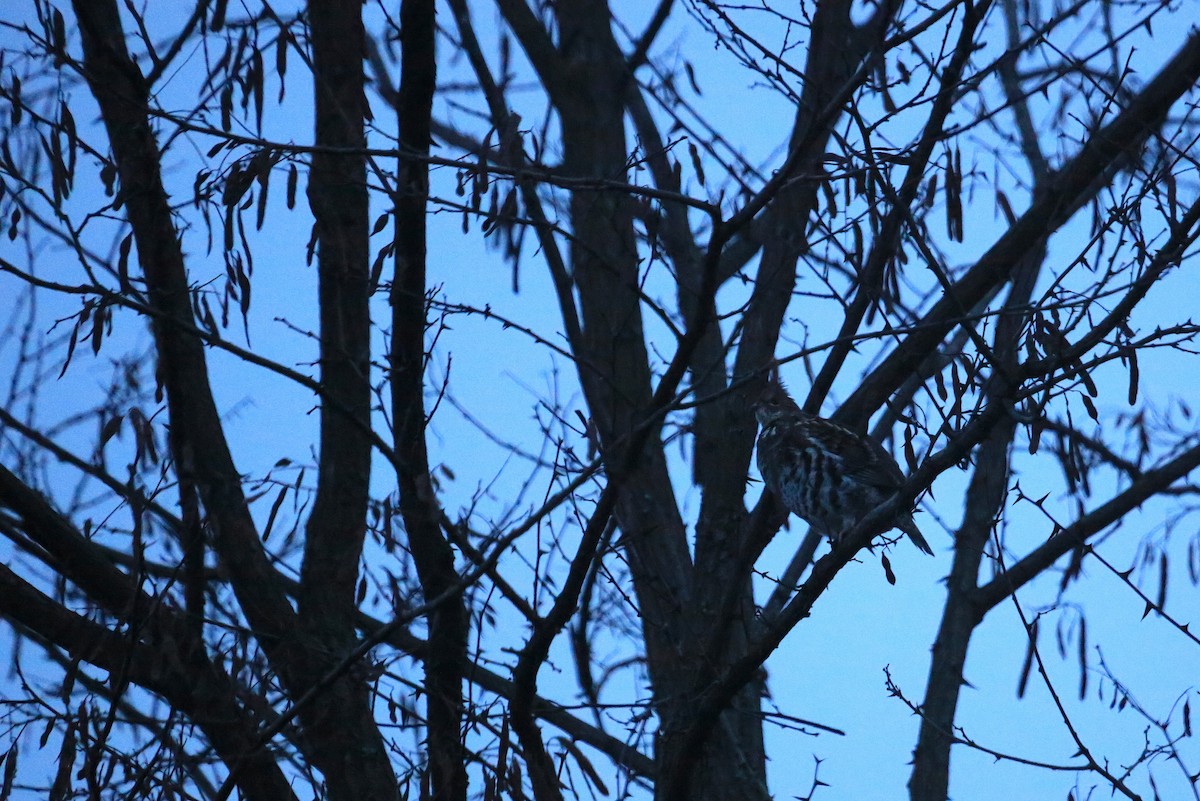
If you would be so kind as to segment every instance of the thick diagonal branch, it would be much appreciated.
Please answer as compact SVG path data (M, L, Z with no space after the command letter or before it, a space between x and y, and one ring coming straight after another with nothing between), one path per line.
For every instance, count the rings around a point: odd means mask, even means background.
M964 308L971 308L996 286L1006 281L1023 258L1038 248L1104 185L1101 179L1114 164L1156 130L1172 106L1200 79L1200 32L1193 32L1178 52L1148 84L1126 104L1125 108L1107 125L1092 133L1080 152L1046 182L1027 210L944 296L841 406L833 418L847 425L855 426L868 418L957 325Z
M124 204L152 305L163 314L151 321L158 357L157 374L166 391L171 429L171 444L176 468L196 485L210 520L215 547L227 567L235 593L252 627L263 636L264 648L287 681L295 648L295 615L258 538L211 392L202 341L166 321L172 318L192 327L193 321L181 243L162 181L159 151L150 122L149 88L127 50L115 0L76 0L73 4L82 35L84 75L97 101L109 138Z
M111 564L99 547L84 537L37 493L0 466L0 504L16 513L22 533L40 548L60 573L140 635L136 641L80 616L44 595L7 567L0 566L0 615L28 628L73 655L162 696L201 727L226 765L239 767L238 786L249 798L269 799L294 797L284 776L267 752L255 750L254 720L235 703L236 691L229 677L208 659L203 644L174 610L141 591L134 580Z

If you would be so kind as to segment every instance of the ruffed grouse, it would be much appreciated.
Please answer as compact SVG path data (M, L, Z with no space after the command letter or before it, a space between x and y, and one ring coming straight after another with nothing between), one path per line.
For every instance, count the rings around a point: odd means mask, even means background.
M787 509L807 522L819 533L836 542L869 512L890 498L905 483L904 475L891 455L874 440L830 421L805 412L794 401L781 384L770 382L755 405L755 414L762 428L757 441L757 463L765 485L778 495ZM893 521L893 526L906 534L920 550L932 555L933 551L917 527L910 512L905 512Z

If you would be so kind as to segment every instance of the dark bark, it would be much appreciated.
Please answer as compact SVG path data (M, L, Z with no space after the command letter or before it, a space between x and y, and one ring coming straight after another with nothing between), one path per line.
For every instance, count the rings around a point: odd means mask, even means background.
M1128 490L1058 534L987 585L986 592L978 585L981 564L995 525L1005 506L1010 448L1017 429L1012 416L1004 418L980 449L965 501L964 521L956 535L953 565L947 583L947 598L934 646L909 790L912 801L945 801L949 792L951 748L957 740L953 730L960 688L966 679L963 672L971 638L988 611L1031 578L1049 568L1054 562L1151 496L1184 476L1198 464L1196 449L1145 475ZM1006 306L1010 312L999 320L994 351L1001 362L994 367L993 387L1002 387L1018 373L1017 351L1026 316L1025 310L1045 256L1044 248L1034 251L1019 268ZM1194 204L1148 267L1112 311L1074 347L1084 352L1103 339L1119 321L1124 320L1149 287L1177 260L1195 236L1193 230L1200 219L1200 202ZM1072 354L1066 350L1043 363L1028 361L1019 368L1027 376L1069 361ZM1007 403L1002 393L989 399L992 404Z
M312 650L304 681L306 690L334 670L356 643L356 585L365 533L371 457L370 426L371 421L368 203L366 181L364 72L365 34L359 5L327 0L312 0L308 6L315 102L315 142L321 149L314 153L307 192L316 225L320 327L320 380L325 392L320 409L320 455L316 500L307 524L298 608L302 630ZM360 673L350 672L331 683L317 702L305 705L299 713L317 765L323 773L331 798L389 801L399 792L387 748L374 718L372 691Z
M202 342L172 324L174 320L190 326L193 322L182 250L161 176L160 155L149 119L148 86L126 49L119 13L114 0L79 0L73 3L83 42L85 77L98 103L109 138L123 200L152 305L162 314L151 322L157 349L157 374L166 391L176 469L192 478L200 493L213 530L213 543L230 574L236 595L252 626L263 636L264 646L280 664L281 675L287 680L294 655L295 615L281 588L256 533L211 392Z
M681 612L686 602L690 558L661 446L655 438L646 446L632 444L651 410L651 377L641 315L637 251L633 231L633 201L618 191L574 191L569 209L573 232L568 254L579 310L563 269L557 275L560 297L589 411L598 431L611 489L605 492L603 503L611 505L627 542L655 694L670 704L682 641ZM559 21L560 45L556 51L524 2L506 0L498 5L534 64L561 117L564 133L564 171L571 177L624 181L628 150L624 130L624 96L630 77L611 33L608 9L603 2L568 2L554 9ZM518 703L514 712L514 727L524 744L535 752L535 787L552 799L559 793L547 759L528 720L528 710ZM529 697L535 688L537 668L534 657L563 620L544 622L541 636L535 631L514 681L517 692ZM600 533L606 524L598 508L588 530ZM593 553L582 547L575 563L582 572Z
M115 568L97 546L84 538L39 495L9 471L0 466L0 505L18 514L22 532L39 549L43 559L140 636L141 640L120 634L68 610L24 581L7 567L0 567L0 614L18 622L76 658L112 672L114 685L130 680L159 695L199 726L228 767L237 769L237 787L250 799L294 798L289 785L272 756L257 747L256 721L237 705L234 682L208 659L192 624L174 610L142 592L132 578Z
M935 147L943 141L945 124L954 106L969 58L975 50L975 33L988 13L991 0L985 0L976 6L968 5L949 64L941 73L939 88L921 135L911 153L904 177L891 205L881 222L857 281L855 294L846 314L834 345L816 377L804 403L805 411L819 415L824 400L854 346L855 338L871 308L891 302L887 295L888 276L895 273L894 263L901 241L901 235L908 227L912 206L924 181ZM880 176L880 184L886 186L886 178Z
M1100 179L1159 127L1171 107L1200 79L1200 33L1193 32L1174 56L1152 80L1126 104L1122 111L1108 124L1093 133L1078 154L1051 177L1028 209L922 318L883 363L874 369L838 410L834 419L852 427L864 422L943 339L958 323L964 313L1006 280L1029 253L1037 250L1081 205L1091 199L1104 185Z
M977 453L976 467L966 497L966 517L956 536L953 564L947 582L947 600L932 651L932 658L920 729L909 787L912 800L947 799L950 747L954 741L953 724L960 689L965 680L963 671L971 635L983 618L973 596L980 565L1008 488L1008 453L1016 423L1007 417L991 434Z
M5 566L0 566L0 614L19 624L23 624L76 659L85 661L111 672L114 682L130 680L165 699L172 707L189 716L227 766L240 765L238 787L244 798L254 801L272 801L296 798L288 781L270 753L257 748L255 722L236 704L234 685L207 660L199 649L177 649L177 643L138 644L70 611L31 586Z
M116 5L106 2L74 4L84 43L84 73L98 102L109 137L125 205L153 306L161 313L153 318L160 381L166 389L172 432L173 455L178 469L195 483L209 517L213 540L240 604L285 685L298 698L330 661L324 646L316 649L315 660L297 633L297 618L258 538L209 388L202 342L189 332L192 316L182 252L161 178L159 153L149 121L148 86L126 50ZM395 796L395 781L371 716L366 689L360 683L342 685L345 696L306 711L315 764L326 776L332 797L390 798ZM344 44L361 55L361 37ZM346 599L330 599L344 612ZM353 588L353 573L346 582L344 573L339 580ZM244 768L233 765L235 776ZM357 565L357 550L350 561Z
M313 154L307 193L316 228L320 330L320 381L327 395L320 408L320 442L318 484L313 510L307 524L299 609L304 628L332 645L353 633L354 593L366 525L371 449L369 437L371 392L369 381L370 342L368 225L364 117L366 106L363 83L363 28L361 16L345 3L313 1L309 6L315 104L315 142L320 149Z
M693 696L691 725L674 733L676 751L694 760L714 730L717 719L746 684L752 679L790 631L801 621L806 618L837 576L873 538L880 534L902 509L910 509L914 498L938 476L966 457L989 434L1004 415L1004 404L991 404L970 421L946 447L928 458L891 500L874 509L845 534L831 551L815 563L807 579L761 635L749 643L743 656L733 662L713 681ZM676 765L663 765L657 792L664 798L688 797L690 775Z
M984 615L974 595L981 565L996 524L1006 505L1011 448L1018 425L1012 415L1001 418L979 449L965 498L963 522L956 534L952 567L947 580L947 598L938 632L933 645L929 679L909 786L912 799L945 799L948 791L950 750L954 741L953 726L960 689L965 680L964 669L970 638ZM1018 367L1018 348L1027 319L1025 310L1040 276L1045 256L1044 247L1029 255L1019 268L1006 304L1009 314L1002 316L997 325L994 348L996 358L988 394L990 405L1008 404L1014 375Z
M368 148L362 4L312 0L303 17L229 20L229 53L212 62L199 102L185 114L159 108L160 77L196 41L222 30L225 1L197 4L180 37L160 47L134 7L74 0L85 58L75 62L70 31L46 8L45 42L31 33L29 54L81 71L99 105L120 193L92 216L127 214L142 274L129 277L85 238L62 203L61 176L54 178L53 207L73 227L34 218L31 202L45 156L59 173L62 144L77 137L66 108L46 116L14 73L0 87L9 102L18 163L26 127L39 136L30 178L5 147L5 232L28 236L30 222L75 248L94 285L68 286L0 259L0 269L37 288L85 300L70 348L96 302L151 321L171 459L154 479L178 482L166 494L142 481L158 467L134 464L129 480L113 478L104 449L121 410L104 408L98 458L78 456L4 411L4 428L130 505L133 543L118 550L125 511L80 530L29 487L36 467L0 468L0 531L66 589L56 602L45 581L0 568L0 612L75 679L73 659L113 673L110 687L71 685L132 722L147 689L188 720L228 768L219 801L237 785L248 798L291 797L284 759L304 765L331 799L391 799L399 794L384 724L375 721L374 671L359 667L382 642L422 662L425 743L411 756L422 795L466 801L468 766L491 783L481 794L520 794L511 784L518 770L538 801L560 801L579 769L594 778L569 744L556 755L548 722L654 785L658 798L768 799L762 710L766 661L889 518L949 469L971 470L909 781L913 801L944 801L952 776L956 710L973 632L1024 585L1073 555L1065 589L1085 560L1104 561L1091 539L1200 466L1200 449L1171 421L1133 422L1145 452L1127 458L1069 417L1077 383L1096 395L1086 369L1122 359L1130 371L1131 406L1141 348L1189 348L1195 327L1141 337L1128 321L1148 293L1195 246L1200 203L1179 198L1191 136L1188 119L1169 134L1165 117L1200 77L1200 33L1138 92L1123 80L1114 40L1112 76L1099 76L1091 58L1043 71L1064 113L1089 112L1111 122L1085 134L1079 153L1052 172L1024 98L1032 80L1016 70L1027 52L1048 44L1057 20L1019 40L1016 2L1010 2L1008 51L987 67L975 46L991 0L906 11L897 2L871 5L869 19L841 0L819 0L805 10L806 63L794 67L799 49L770 53L770 42L739 29L734 10L716 2L687 9L763 79L794 96L790 83L802 86L781 164L755 165L690 107L682 73L702 93L690 63L677 72L652 47L675 3L645 9L646 33L621 29L605 0L495 0L507 28L483 45L474 37L467 0L449 0L460 48L475 73L492 128L476 139L432 118L437 70L435 0L401 0L398 25L385 10L385 33L369 54L380 83L390 83L389 49L399 34L401 82L381 95L395 105L399 148L388 152L382 123ZM534 514L496 522L500 545L442 511L430 468L426 375L431 304L450 310L427 276L427 216L463 212L466 228L488 194L511 191L484 233L512 234L503 242L515 273L533 253L546 261L565 342L494 310L462 308L528 334L573 363L584 395L583 429L600 462L573 477ZM823 268L836 277L817 289L842 308L841 326L804 405L819 410L859 351L873 366L835 418L888 435L903 418L918 450L928 434L931 449L898 495L838 544L801 583L816 540L805 544L762 614L754 607L753 565L787 516L770 493L746 510L756 425L750 404ZM308 193L319 248L319 379L228 341L202 306L212 294L189 284L180 234L193 211L166 194L164 152L181 135L215 142L194 185L196 208L236 216L211 200L223 179L217 163L311 160ZM299 580L273 561L293 558L276 538L266 550L248 508L260 494L237 471L209 385L204 349L217 347L319 398L319 468ZM1067 423L1029 423L1055 433L1072 499L1084 507L1098 483L1087 473L1115 469L1127 485L1006 566L990 583L979 578L1008 505L1009 461L1021 432L1023 402L1062 404ZM955 169L939 193L937 150L1013 112L1021 155L1003 130L995 139L997 164L1034 178L1028 210L957 281L926 229L952 195L988 189ZM399 517L425 606L382 623L357 608L357 590L392 581L398 595L413 591L407 564L362 574L373 450L386 455L395 471ZM228 102L247 108L271 70L260 63L271 43L282 85L288 53L300 52L315 78L316 136L311 148L230 133ZM629 661L643 660L651 683L646 715L630 724L630 742L656 731L653 759L608 733L596 631L625 638L627 620L642 624ZM386 365L371 362L369 191L384 185L395 225ZM481 627L478 653L471 652L470 614L489 622L488 586L530 624L509 680L483 666L498 650ZM537 695L540 676L576 621L576 661L594 725ZM1095 241L1033 294L1048 239L1090 203L1096 203ZM535 562L535 602L506 568L526 555L535 529L550 558ZM242 652L217 653L216 626L231 625L269 697L246 691ZM663 439L690 449L699 509L681 491ZM430 164L473 184L471 201L430 197ZM466 705L465 682L497 696L502 728ZM574 454L570 441L532 472L558 485ZM543 115L528 91L526 64L508 53L511 33L545 88ZM480 111L470 92L445 97L456 123ZM897 151L887 123L925 116L923 133L901 133ZM686 146L708 199L687 198ZM371 379L390 394L388 414L373 415ZM1075 737L1089 769L1130 795ZM664 276L676 280L674 308L658 308ZM1099 110L1088 93L1111 77L1116 87ZM907 256L919 251L913 283L895 281ZM871 250L857 277L839 256ZM1100 192L1128 190L1102 218ZM1195 640L1130 579L1133 592ZM396 184L372 159L396 157ZM68 606L81 595L94 611L90 621ZM1011 110L987 94L998 76ZM252 191L265 215L267 172ZM168 530L170 544L146 543L145 533ZM105 161L106 146L69 142ZM749 300L717 324L730 297ZM219 96L224 130L207 120ZM997 207L1015 219L997 185ZM394 427L380 438L371 417Z
M686 659L696 669L684 693L703 693L727 667L745 655L748 643L759 631L749 578L752 561L784 517L763 510L755 520L774 519L768 530L754 534L742 499L757 427L752 415L752 399L765 380L796 280L796 264L807 248L807 221L815 206L821 180L799 178L786 181L745 236L762 238L762 254L735 361L731 391L697 407L694 423L696 476L704 491L696 535L695 597L689 611L691 630L704 633L690 641ZM697 724L694 705L684 705L681 718L668 721L660 752L666 778L662 786L676 788L675 772L692 774L684 792L708 793L707 797L766 797L767 791L759 700L765 691L765 674L756 671L734 698L720 723ZM817 8L805 70L806 80L792 134L788 163L794 176L821 176L826 145L840 114L839 101L855 88L863 61L872 55L890 18L891 8L883 8L860 27L852 24L848 5L823 1ZM708 349L709 362L696 361L693 385L699 398L706 398L723 389L713 376L725 377L724 354L716 349L720 339ZM685 748L674 754L673 744L691 740L695 725L715 725L713 732L702 739L703 749ZM695 290L681 286L681 307L687 309Z
M963 671L971 637L988 612L1013 595L1020 587L1153 496L1200 467L1200 447L1191 448L1157 468L1148 471L1124 491L1105 504L1079 518L984 586L977 585L981 557L994 523L994 514L1006 488L1002 458L1011 441L1011 432L999 427L978 456L980 467L1000 466L992 473L977 469L968 497L968 516L958 534L955 562L948 580L948 598L934 646L929 685L921 709L922 720L909 789L913 801L943 801L948 798L951 747L957 740L953 727L960 689L965 679Z
M605 463L628 489L616 500L616 516L627 543L655 687L667 704L673 682L668 676L677 669L684 632L681 613L688 603L690 556L661 444L655 440L630 459L627 442L650 411L651 376L642 323L637 250L634 239L632 199L614 191L579 191L572 193L570 211L573 235L569 252L581 316L580 378L591 414L599 432ZM624 131L624 89L629 77L611 32L607 5L593 0L572 0L556 7L560 30L559 72L555 80L574 89L555 96L564 130L564 170L571 176L624 180L628 147Z
M421 158L429 152L431 115L436 73L434 50L435 3L430 0L404 0L401 5L402 56L401 81L397 100L402 154L395 207L396 219L395 271L391 295L392 323L390 363L393 425L400 510L425 600L442 599L430 613L428 649L424 664L431 791L438 801L461 801L467 794L466 759L462 744L463 711L462 681L467 660L468 616L458 583L453 549L441 531L441 512L430 477L425 435L424 387L426 304L426 207L428 192L428 163Z
M960 691L966 680L964 671L970 639L984 617L974 592L987 546L1006 504L1013 441L1017 428L1011 418L999 424L979 450L965 500L963 522L956 534L952 567L946 581L947 595L939 628L935 638L909 788L911 799L944 799L948 798L951 748L955 741L954 724ZM1017 269L1006 304L1009 314L998 321L995 339L995 353L1000 363L993 366L992 403L1006 402L995 390L1015 372L1021 333L1027 320L1025 309L1043 268L1046 254L1044 245L1028 255ZM1018 121L1022 146L1033 175L1035 196L1051 175L1028 117L1028 108L1015 75L1015 62L1009 60L1000 66L1001 79ZM1010 16L1015 4L1005 1L1010 47L1015 46L1018 26Z

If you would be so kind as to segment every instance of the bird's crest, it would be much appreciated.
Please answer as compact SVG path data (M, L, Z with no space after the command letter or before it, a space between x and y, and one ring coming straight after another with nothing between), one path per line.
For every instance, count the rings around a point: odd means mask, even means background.
M765 385L754 405L754 410L759 423L764 426L768 425L782 418L801 414L801 409L790 396L782 382L771 380Z

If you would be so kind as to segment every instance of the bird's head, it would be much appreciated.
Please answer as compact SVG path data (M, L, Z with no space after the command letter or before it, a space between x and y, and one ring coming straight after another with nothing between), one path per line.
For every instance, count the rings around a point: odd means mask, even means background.
M785 387L780 383L773 381L767 383L754 405L754 411L759 424L765 427L782 418L794 416L802 414L801 409L789 395Z

